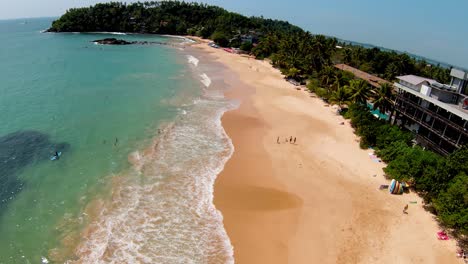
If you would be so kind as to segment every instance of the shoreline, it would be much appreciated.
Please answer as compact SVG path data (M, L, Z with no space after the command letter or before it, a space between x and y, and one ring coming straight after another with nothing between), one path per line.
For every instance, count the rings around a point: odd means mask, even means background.
M265 61L259 61L208 47L205 40L196 39L201 43L190 46L214 56L216 61L226 66L230 72L238 75L241 82L248 83L234 85L226 94L226 98L241 100L240 107L225 113L222 118L222 125L234 144L234 153L216 179L214 190L214 201L216 208L222 212L224 225L232 244L236 263L308 263L312 259L318 259L326 263L460 263L456 257L454 241L437 241L435 234L439 229L432 215L421 208L422 200L414 193L396 197L378 190L379 184L386 184L382 170L383 164L371 162L366 150L360 149L348 121L345 126L339 125L343 118L334 114L331 108L324 107L324 103L284 81L280 73ZM410 205L409 215L402 215L401 210L408 201L417 201L416 205ZM285 144L284 137L298 137L298 144ZM281 136L281 144L276 143L277 136Z
M148 144L131 152L126 156L131 167L112 176L107 187L109 192L104 197L100 194L87 203L80 214L86 219L84 224L70 235L67 228L64 232L64 237L59 246L49 249L47 257L52 261L77 263L93 261L111 261L129 262L138 256L152 261L177 258L195 261L197 263L233 263L231 244L223 226L220 212L215 209L213 202L213 193L214 181L233 152L233 146L221 123L223 113L235 107L235 103L218 96L224 92L223 79L218 77L224 73L224 65L210 61L203 53L195 53L205 63L198 65L185 56L178 54L177 60L187 68L184 75L191 74L189 80L195 83L193 90L198 90L203 85L203 94L186 97L185 89L164 103L177 105L178 113L174 119L158 125L158 133ZM137 235L147 241L156 240L147 243L141 242L138 238L136 244L144 250L126 248L122 238L133 239ZM197 149L207 154L194 156L189 152ZM178 240L178 233L190 234L187 239ZM69 226L72 220L64 219L62 226ZM126 214L135 210L139 213ZM179 164L176 166L167 166L167 164ZM186 148L178 148L183 144ZM166 251L160 251L163 246Z

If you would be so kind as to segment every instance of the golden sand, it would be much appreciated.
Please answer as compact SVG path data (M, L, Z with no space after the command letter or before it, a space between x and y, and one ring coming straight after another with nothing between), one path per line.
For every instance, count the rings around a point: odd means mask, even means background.
M422 208L422 200L412 193L396 197L378 189L379 185L389 183L384 179L382 168L385 164L372 162L368 155L369 151L360 149L350 125L332 107L328 107L317 98L312 98L308 92L297 90L283 79L280 72L264 61L260 61L209 47L203 42L193 46L201 51L209 53L228 68L228 74L236 74L242 81L229 83L232 78L225 78L232 88L226 95L241 100L241 106L236 110L226 113L222 119L223 125L234 144L235 152L217 179L215 187L215 205L223 214L225 227L233 245L236 263L270 263L460 263L455 254L455 241L438 241L435 234L439 229L433 216ZM409 204L408 214L402 214L402 208L412 200L418 204ZM296 144L285 143L290 136L298 138ZM280 136L280 144L276 143Z

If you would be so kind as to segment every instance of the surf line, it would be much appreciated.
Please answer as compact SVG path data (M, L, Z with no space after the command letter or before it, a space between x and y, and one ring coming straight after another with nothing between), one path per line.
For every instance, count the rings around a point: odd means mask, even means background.
M211 80L206 73L204 73L200 75L201 79L200 81L206 86L204 87L209 87L211 84Z

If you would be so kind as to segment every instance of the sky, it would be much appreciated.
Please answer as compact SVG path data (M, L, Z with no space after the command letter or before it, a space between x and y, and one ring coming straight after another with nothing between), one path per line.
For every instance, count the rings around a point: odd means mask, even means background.
M199 2L220 6L228 10L250 16L254 15L277 19L286 20L314 34L323 34L340 38L408 52L462 67L468 68L468 0L462 0L325 0L204 0ZM59 16L71 7L85 6L104 1L92 0L0 0L0 19ZM126 2L136 2L127 0Z

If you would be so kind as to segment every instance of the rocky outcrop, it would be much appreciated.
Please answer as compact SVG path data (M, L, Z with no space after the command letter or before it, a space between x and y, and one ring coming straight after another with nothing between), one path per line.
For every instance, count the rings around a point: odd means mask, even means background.
M98 44L109 45L128 45L137 43L135 42L131 42L120 39L112 38L107 38L98 40L91 41Z

